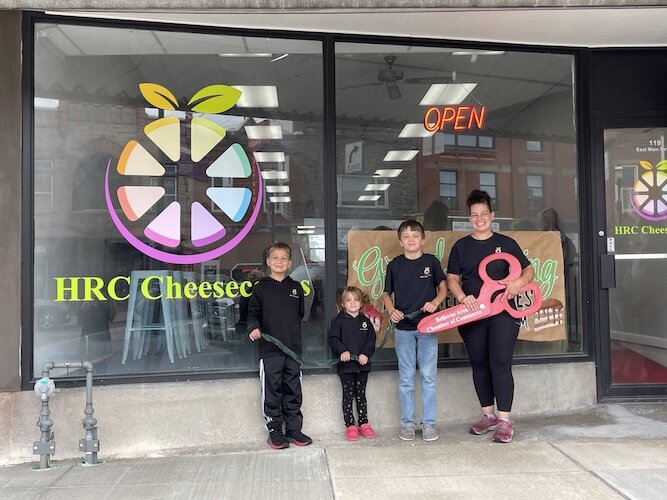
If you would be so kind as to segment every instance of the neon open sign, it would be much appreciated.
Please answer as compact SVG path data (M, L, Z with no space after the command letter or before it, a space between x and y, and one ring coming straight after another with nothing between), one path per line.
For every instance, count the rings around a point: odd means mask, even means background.
M433 106L428 109L424 116L423 122L425 129L430 132L443 131L448 127L456 131L462 131L472 129L483 129L486 116L486 106L447 106L441 107Z

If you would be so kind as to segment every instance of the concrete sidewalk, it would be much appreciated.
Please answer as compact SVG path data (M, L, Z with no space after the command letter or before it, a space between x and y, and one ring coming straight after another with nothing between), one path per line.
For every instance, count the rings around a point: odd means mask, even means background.
M515 420L516 433L514 442L506 445L492 443L490 436L469 436L466 424L440 425L441 439L431 443L422 442L419 434L414 442L400 442L396 432L383 432L375 439L351 443L338 436L313 436L316 440L312 446L278 451L269 450L264 443L249 443L247 449L225 450L193 450L187 454L129 459L106 457L106 464L90 467L79 466L77 460L62 460L54 470L32 471L33 463L0 468L0 498L5 499L271 499L442 499L511 498L662 499L667 496L667 404L610 404L595 406L573 414Z

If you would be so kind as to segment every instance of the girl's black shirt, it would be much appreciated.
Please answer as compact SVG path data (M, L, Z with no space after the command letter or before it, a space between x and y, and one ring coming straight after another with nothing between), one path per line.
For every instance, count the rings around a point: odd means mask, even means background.
M268 334L279 340L297 354L301 354L302 349L301 330L301 322L304 315L304 304L303 289L300 283L288 276L280 282L268 276L260 279L253 287L252 294L249 301L247 327L249 333L258 327L263 334ZM273 344L260 338L259 345L259 355L261 359L284 354L281 350Z
M358 355L363 354L370 358L375 350L376 335L372 322L364 315L360 313L357 317L353 317L342 310L332 322L329 333L329 343L334 354L338 357L344 352L347 351L354 355ZM338 373L351 373L371 370L371 365L370 361L365 365L360 365L356 360L351 360L347 362L340 361L337 366Z

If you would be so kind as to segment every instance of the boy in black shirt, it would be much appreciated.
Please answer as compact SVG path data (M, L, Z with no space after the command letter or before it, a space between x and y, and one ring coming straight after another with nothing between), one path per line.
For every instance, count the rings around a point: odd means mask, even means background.
M421 334L417 331L417 325L422 318L437 310L447 294L445 278L440 262L434 255L423 253L422 247L424 242L425 233L422 225L414 220L407 220L400 225L398 231L399 241L405 253L394 258L387 267L383 297L383 302L391 320L395 325L395 348L399 369L399 397L402 410L400 440L415 440L415 402L414 377L418 365L421 383L423 410L421 423L423 441L434 441L438 439L435 416L436 410L436 388L438 341L437 335ZM405 315L418 311L423 312L409 319Z
M249 338L253 341L259 340L261 394L262 408L269 434L268 443L274 449L288 448L290 442L298 446L305 446L312 443L312 439L301 432L303 416L300 409L302 402L301 377L301 366L273 344L261 339L262 332L273 336L297 354L301 355L301 322L304 315L303 288L287 274L292 263L290 246L282 242L275 242L268 248L266 262L270 272L269 276L262 278L254 285L248 308L248 322ZM283 422L286 428L283 433Z

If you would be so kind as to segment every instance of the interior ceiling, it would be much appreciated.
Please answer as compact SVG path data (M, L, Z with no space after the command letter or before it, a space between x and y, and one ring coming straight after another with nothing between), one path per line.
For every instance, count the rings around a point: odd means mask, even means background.
M323 105L322 87L322 46L320 42L259 37L208 35L137 29L109 29L60 24L39 26L36 95L43 97L85 99L93 95L97 101L140 106L144 103L136 82L154 82L165 86L174 92L181 102L185 102L193 90L210 83L225 83L231 85L272 85L277 87L280 105L278 109L245 110L251 116L284 119L321 121ZM488 129L497 133L529 135L574 141L574 99L572 93L572 56L514 51L466 51L460 54L453 48L394 45L338 43L336 63L337 114L341 123L402 128L404 124L420 122L426 109L418 104L432 83L477 83L476 87L464 104L485 105L489 111ZM221 53L266 53L289 56L273 62L268 58L220 58ZM400 98L389 99L386 79L396 75L395 84L400 93ZM390 67L386 56L394 56Z

